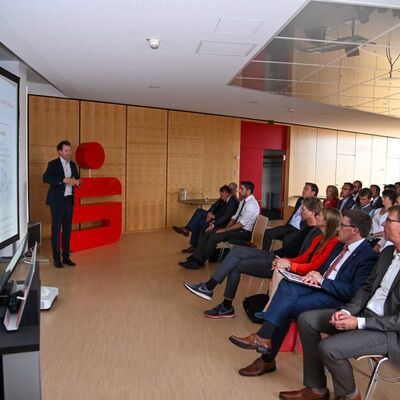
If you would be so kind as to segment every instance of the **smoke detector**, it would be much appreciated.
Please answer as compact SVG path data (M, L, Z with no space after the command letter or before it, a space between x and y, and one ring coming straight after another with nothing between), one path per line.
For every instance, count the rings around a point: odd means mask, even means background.
M158 49L160 46L160 40L156 38L148 38L147 40L149 45L151 49Z

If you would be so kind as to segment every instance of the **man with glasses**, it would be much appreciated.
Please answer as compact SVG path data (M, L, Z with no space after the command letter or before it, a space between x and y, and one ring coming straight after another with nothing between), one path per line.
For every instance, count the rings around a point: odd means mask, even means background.
M344 213L343 221L338 230L339 238L341 242L336 246L325 264L316 271L311 271L305 276L300 278L303 284L293 283L286 281L281 282L266 312L257 315L265 320L259 331L246 337L231 336L229 340L239 348L255 350L263 355L247 367L240 370L240 374L246 376L254 376L275 371L275 358L288 331L292 320L297 318L303 311L325 308L340 307L351 299L356 292L364 283L378 258L365 239L371 228L371 217L359 210L349 210ZM316 286L304 286L308 284Z
M350 209L356 204L352 197L353 192L354 188L353 184L349 182L345 182L342 187L341 190L340 195L341 199L338 204L337 207L342 213L345 211Z
M299 318L299 330L304 353L303 363L304 367L304 382L305 388L297 391L281 392L279 396L281 400L325 400L329 398L324 367L326 366L332 376L335 399L348 399L361 400L360 392L356 387L352 367L349 359L371 354L383 355L388 356L391 362L400 367L400 320L399 316L400 298L400 206L394 206L389 210L389 214L384 225L385 239L392 241L394 245L388 247L382 252L374 269L365 284L357 292L350 302L337 309L314 310L303 313ZM327 333L329 337L322 339L320 333Z

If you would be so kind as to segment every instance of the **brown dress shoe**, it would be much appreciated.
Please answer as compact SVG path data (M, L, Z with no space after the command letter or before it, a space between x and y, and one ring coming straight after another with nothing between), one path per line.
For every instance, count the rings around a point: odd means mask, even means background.
M320 394L313 391L312 388L305 387L303 389L295 391L284 391L279 393L279 398L282 400L329 400L329 392L328 388L324 394Z
M265 354L270 353L271 349L271 339L265 339L261 338L255 333L243 338L241 338L233 335L229 337L230 341L237 346L244 349L253 349L260 353Z
M182 250L182 253L192 253L194 252L196 248L192 246L191 246L187 248Z
M186 227L182 227L174 226L172 228L175 232L183 235L187 237L188 237L190 232Z
M271 362L267 362L262 359L262 357L258 357L253 363L246 367L239 370L239 374L243 376L259 376L268 373L274 372L276 369L276 365L275 360Z

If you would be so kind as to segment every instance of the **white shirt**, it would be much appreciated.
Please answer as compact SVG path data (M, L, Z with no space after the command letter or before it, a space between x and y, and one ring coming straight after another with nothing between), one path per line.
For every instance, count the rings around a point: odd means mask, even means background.
M65 178L71 178L72 174L71 169L70 162L65 160L61 157L60 158L61 162L63 167L64 173ZM68 196L72 195L72 186L67 184L66 185L64 195L64 196Z
M393 259L384 276L379 287L371 298L368 302L366 308L372 311L379 316L384 316L384 305L388 295L390 289L396 277L400 270L400 253L397 253L395 249ZM366 325L365 318L361 317L357 318L358 329L365 329Z
M295 227L295 228L300 230L301 216L301 212L302 206L300 206L292 217L289 223L291 226Z
M259 215L260 209L259 205L257 201L253 195L251 195L240 202L236 214L231 218L242 225L244 230L252 231L255 222L258 215ZM244 203L243 210L242 208L243 202Z
M340 261L330 273L329 276L324 278L324 279L328 279L333 280L336 278L337 274L342 266L345 262L357 248L365 239L364 238L360 240L352 243L348 245L348 251L344 254L342 259ZM340 255L340 253L332 262L330 265L332 265L335 261Z
M372 226L371 233L372 235L376 233L378 233L384 231L384 227L382 225L383 223L386 219L388 215L388 211L381 215L380 212L383 209L381 208L374 210L372 214L371 213L372 221Z

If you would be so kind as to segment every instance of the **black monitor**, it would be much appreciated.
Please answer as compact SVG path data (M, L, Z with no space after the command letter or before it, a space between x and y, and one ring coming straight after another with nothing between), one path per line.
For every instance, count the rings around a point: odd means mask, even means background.
M19 245L11 259L3 272L0 277L0 293L2 293L4 288L5 288L10 278L12 273L19 261L22 256L23 255L26 248L28 237L27 232L24 237L21 241Z

